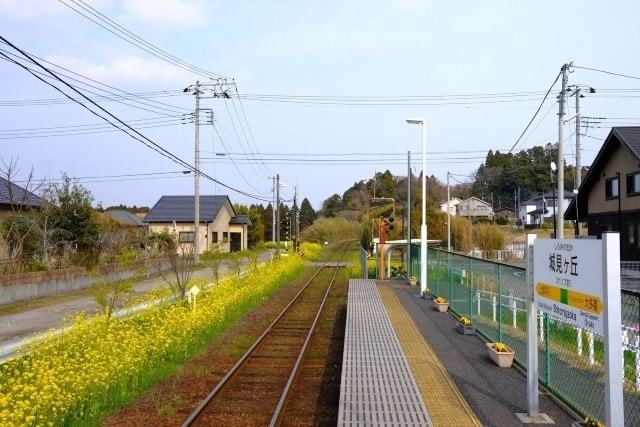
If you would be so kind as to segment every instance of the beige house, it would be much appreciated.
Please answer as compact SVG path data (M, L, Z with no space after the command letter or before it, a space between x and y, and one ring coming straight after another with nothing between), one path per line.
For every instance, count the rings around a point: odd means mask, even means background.
M471 197L458 203L456 210L458 216L465 217L471 220L483 218L493 220L495 216L495 213L491 204L476 197Z
M200 196L200 211L199 240L200 252L217 249L223 252L235 252L247 249L248 241L248 226L252 224L248 216L236 214L228 196L224 195ZM143 220L148 226L150 232L158 233L166 230L175 234L180 247L194 243L194 196L162 196Z
M640 261L640 127L613 127L584 178L576 196L565 212L564 219L575 221L576 217L587 222L589 235L600 238L603 232L616 231L620 233L620 256L623 261Z

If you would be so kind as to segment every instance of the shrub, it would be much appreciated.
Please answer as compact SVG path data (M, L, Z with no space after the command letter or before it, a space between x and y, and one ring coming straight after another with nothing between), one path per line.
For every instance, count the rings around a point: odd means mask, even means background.
M305 260L313 261L318 259L323 246L318 243L304 242L300 246L300 252L302 256Z
M503 250L505 238L503 231L498 226L490 224L476 224L473 228L473 239L476 246L482 250Z
M473 247L471 223L465 218L455 216L451 218L451 222L452 246L454 250L462 252L469 252Z
M506 225L510 222L509 221L506 217L501 216L497 216L495 222L499 225Z
M307 227L301 234L302 239L309 242L322 243L326 241L334 243L351 240L359 240L361 232L361 224L339 217L334 218L320 218L314 222L311 226Z

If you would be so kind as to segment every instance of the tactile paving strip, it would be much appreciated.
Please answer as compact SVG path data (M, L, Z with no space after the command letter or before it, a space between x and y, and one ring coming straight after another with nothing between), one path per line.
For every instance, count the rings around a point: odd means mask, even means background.
M411 372L377 289L374 280L359 279L349 281L349 287L338 421L338 426L430 426L431 422Z
M481 424L434 352L425 340L389 285L379 285L378 290L398 339L414 375L415 380L422 395L432 422L434 426L481 426Z

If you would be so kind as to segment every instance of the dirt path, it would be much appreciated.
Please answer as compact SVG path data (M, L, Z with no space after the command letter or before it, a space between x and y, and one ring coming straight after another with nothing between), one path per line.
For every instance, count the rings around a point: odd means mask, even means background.
M13 312L0 314L0 344L10 344L34 333L40 332L59 327L63 324L65 319L83 312L90 315L96 313L97 307L94 297L87 291L74 295L69 295L69 298L64 297L53 297L51 303L20 309ZM160 277L155 277L137 282L133 287L133 298L140 297L152 290L167 287L166 282ZM194 271L194 277L210 277L210 272L206 269ZM265 252L259 256L260 263L269 260L271 256L271 252ZM221 276L229 274L229 266L222 264L220 272Z

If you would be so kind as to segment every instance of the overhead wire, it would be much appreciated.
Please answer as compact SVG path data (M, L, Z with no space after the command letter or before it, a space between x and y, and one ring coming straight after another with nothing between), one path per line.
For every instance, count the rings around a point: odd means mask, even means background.
M66 73L58 71L58 73L68 79L76 82L85 87L70 85L96 96L102 97L115 102L145 111L166 115L180 113L184 111L191 111L188 109L157 101L149 100L142 97L137 97L130 93L103 83L67 69L51 62L40 58L25 51L30 56L55 67L66 71L71 74L76 75L82 78L96 83L100 85L114 89L132 97L131 99L127 99L128 102L123 101L123 96L81 80ZM28 69L32 74L36 74L48 80L56 80L49 75L24 65L23 68ZM24 58L0 48L0 51L13 57L20 61L24 62ZM100 93L87 89L87 86L103 93ZM5 60L11 59L3 55ZM142 101L137 98L146 99ZM110 95L104 95L105 92ZM139 106L144 105L144 107Z
M4 37L0 35L0 40L11 47L37 66L53 76L57 80L107 115L122 125L120 130L149 148L178 164L201 175L206 178L218 183L222 186L245 196L259 200L266 201L270 200L236 188L224 183L197 169L179 157L145 136L138 131L98 104L60 77L55 73L34 59L30 55L11 43ZM109 119L92 109L84 103L68 94L60 88L34 73L29 70L25 65L12 59L0 51L0 55L24 69L39 80L55 89L69 99L73 99L80 105L88 111L117 128L119 127Z
M518 138L508 152L511 153L513 150L519 143L537 116L548 97L551 91L556 84L562 73L560 70L555 78L543 97L542 101L531 118Z
M62 4L115 36L157 58L170 64L182 69L204 77L213 78L219 78L223 76L203 69L187 62L173 55L140 37L89 5L83 1L69 0L74 4L72 5L62 0L57 0Z

